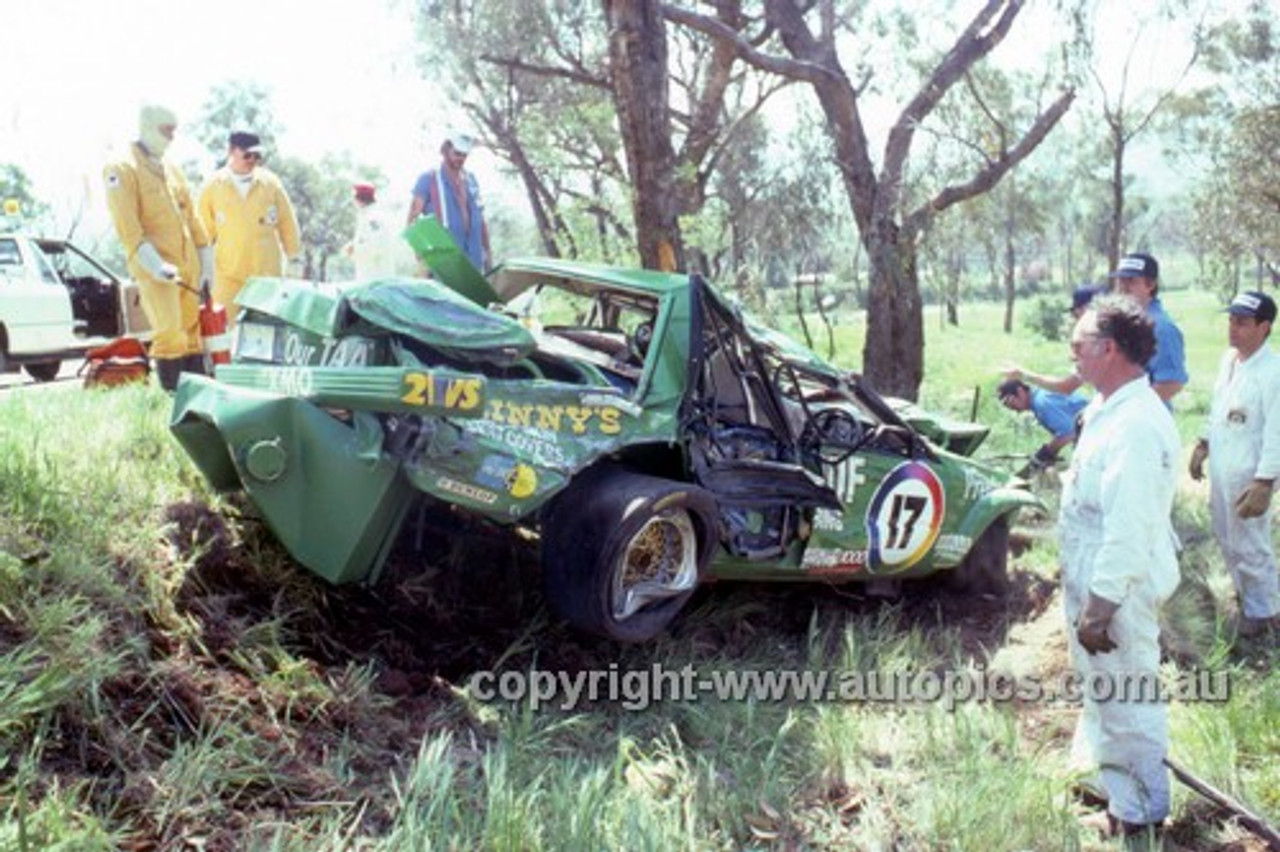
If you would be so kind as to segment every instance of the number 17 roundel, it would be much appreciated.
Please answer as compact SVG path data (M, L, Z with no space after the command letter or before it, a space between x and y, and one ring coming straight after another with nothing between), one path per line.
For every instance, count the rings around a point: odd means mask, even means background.
M897 465L880 483L868 505L866 517L870 572L882 571L891 573L904 570L914 565L927 554L938 536L945 512L945 498L942 484L932 469L916 460Z

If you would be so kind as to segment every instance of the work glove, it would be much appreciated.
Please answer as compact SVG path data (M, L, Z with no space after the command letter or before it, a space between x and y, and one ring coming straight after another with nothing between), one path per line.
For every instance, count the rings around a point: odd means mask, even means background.
M1030 463L1035 469L1044 470L1052 466L1057 460L1057 452L1047 444L1037 449L1031 458Z
M1234 507L1237 515L1243 519L1255 518L1264 514L1269 509L1272 493L1272 482L1254 479L1235 500Z
M1031 456L1023 467L1016 474L1019 478L1027 479L1050 468L1057 460L1057 454L1047 445L1043 445Z
M1196 443L1191 456L1188 469L1193 480L1200 481L1204 479L1204 464L1209 455L1209 446L1207 440L1201 439Z
M1117 646L1108 634L1108 628L1119 605L1090 592L1077 626L1077 638L1081 645L1089 654L1104 653L1114 650Z
M201 270L199 282L200 297L202 301L210 301L211 293L215 275L214 246L207 246L198 249Z
M152 277L162 281L172 282L177 280L177 270L176 266L164 260L152 244L144 240L139 244L136 254L137 260L144 270Z

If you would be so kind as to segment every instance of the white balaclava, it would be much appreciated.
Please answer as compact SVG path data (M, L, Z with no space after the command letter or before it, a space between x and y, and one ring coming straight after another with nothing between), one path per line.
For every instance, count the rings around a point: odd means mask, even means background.
M159 105L148 105L141 108L139 119L139 140L151 154L158 158L162 156L171 141L161 133L159 128L164 125L177 125L177 120L175 114L167 108Z

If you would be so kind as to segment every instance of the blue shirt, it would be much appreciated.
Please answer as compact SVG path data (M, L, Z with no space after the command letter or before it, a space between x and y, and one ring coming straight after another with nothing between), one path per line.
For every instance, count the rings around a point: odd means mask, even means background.
M1087 398L1075 393L1066 395L1034 387L1029 389L1031 410L1037 421L1056 438L1069 437L1075 433L1077 415L1088 402Z
M1183 335L1166 312L1158 297L1152 299L1146 310L1146 314L1153 321L1156 340L1156 352L1146 364L1146 370L1152 383L1163 382L1175 382L1186 383L1189 377L1186 368Z
M481 203L478 184L474 176L468 171L463 172L467 211L465 216L457 198L448 181L444 179L437 169L423 173L417 180L413 190L413 196L423 201L422 215L434 215L440 223L448 229L456 242L476 268L483 273L483 208ZM437 209L436 199L443 200L443 209Z

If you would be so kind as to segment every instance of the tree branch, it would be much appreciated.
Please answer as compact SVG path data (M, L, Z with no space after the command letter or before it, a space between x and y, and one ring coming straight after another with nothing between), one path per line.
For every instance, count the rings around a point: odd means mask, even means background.
M919 124L937 105L954 84L980 59L984 57L1005 37L1026 0L987 0L986 5L975 16L903 111L888 135L882 172L888 185L896 192L911 146L911 140Z
M739 32L722 21L665 3L662 8L663 15L669 20L730 44L738 56L759 69L793 79L804 80L812 83L833 76L832 70L819 64L770 54L759 49Z
M965 183L946 187L925 204L904 218L904 232L915 234L924 230L938 213L955 204L979 196L993 188L1007 173L1030 154L1043 140L1069 109L1076 95L1073 88L1062 94L1049 108L1040 114L1027 132L1012 149L1003 152Z

